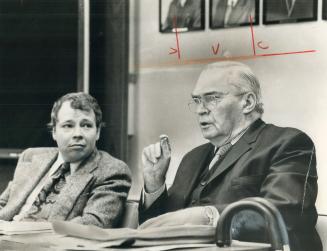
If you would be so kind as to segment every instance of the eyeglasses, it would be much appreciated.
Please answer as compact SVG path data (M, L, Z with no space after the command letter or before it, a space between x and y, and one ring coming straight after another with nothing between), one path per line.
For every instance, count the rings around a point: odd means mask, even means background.
M201 104L207 109L211 111L213 109L217 106L217 104L221 102L225 96L229 94L229 92L225 93L219 94L214 94L206 95L202 97L193 97L191 101L188 104L190 111L196 113L198 109L198 108ZM240 96L245 94L248 92L244 92L237 94L232 94L235 96Z

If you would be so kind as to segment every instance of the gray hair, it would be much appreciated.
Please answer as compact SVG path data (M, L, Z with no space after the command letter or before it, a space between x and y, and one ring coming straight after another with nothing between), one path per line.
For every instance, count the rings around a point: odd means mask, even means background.
M254 110L261 115L264 112L260 85L259 81L253 72L250 67L242 63L234 61L222 61L207 65L201 74L215 74L215 71L219 69L224 71L226 75L228 84L235 86L241 93L251 92L255 94L256 100L256 105Z

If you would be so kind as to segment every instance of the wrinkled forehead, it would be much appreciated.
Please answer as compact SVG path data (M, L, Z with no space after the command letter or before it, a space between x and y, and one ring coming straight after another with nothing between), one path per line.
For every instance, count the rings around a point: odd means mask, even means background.
M200 75L198 80L192 93L192 96L199 96L203 95L207 93L215 93L213 92L221 93L225 93L229 92L234 91L236 90L236 86L233 85L233 83L237 83L241 80L235 69L223 69L217 68L215 69L208 69L203 71Z

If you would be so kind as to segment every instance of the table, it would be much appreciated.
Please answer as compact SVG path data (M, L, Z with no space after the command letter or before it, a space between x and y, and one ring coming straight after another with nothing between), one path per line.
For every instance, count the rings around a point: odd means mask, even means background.
M81 239L69 237L61 236L54 233L44 233L40 234L32 234L16 235L6 236L4 235L0 236L0 250L5 251L3 250L36 251L45 251L43 250L52 251L77 250L72 247L76 247L76 241L81 240ZM251 243L239 242L233 242L233 247L228 247L220 248L213 245L209 247L197 248L191 250L197 251L251 251L249 250L258 251L268 251L270 245L266 244ZM82 240L86 245L84 249L81 245L79 250L97 250L92 248L92 241L88 240ZM138 250L132 247L133 248L116 248L96 249L99 250L109 250L113 251L132 250ZM185 247L177 250L189 250L191 249L187 247ZM143 249L141 250L152 250L149 246L147 249Z

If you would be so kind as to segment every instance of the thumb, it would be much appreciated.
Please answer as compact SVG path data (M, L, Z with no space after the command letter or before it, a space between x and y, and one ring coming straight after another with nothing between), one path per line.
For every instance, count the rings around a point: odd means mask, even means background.
M166 158L170 158L171 154L171 149L168 137L167 135L160 135L160 143L162 151L162 153L165 159Z

